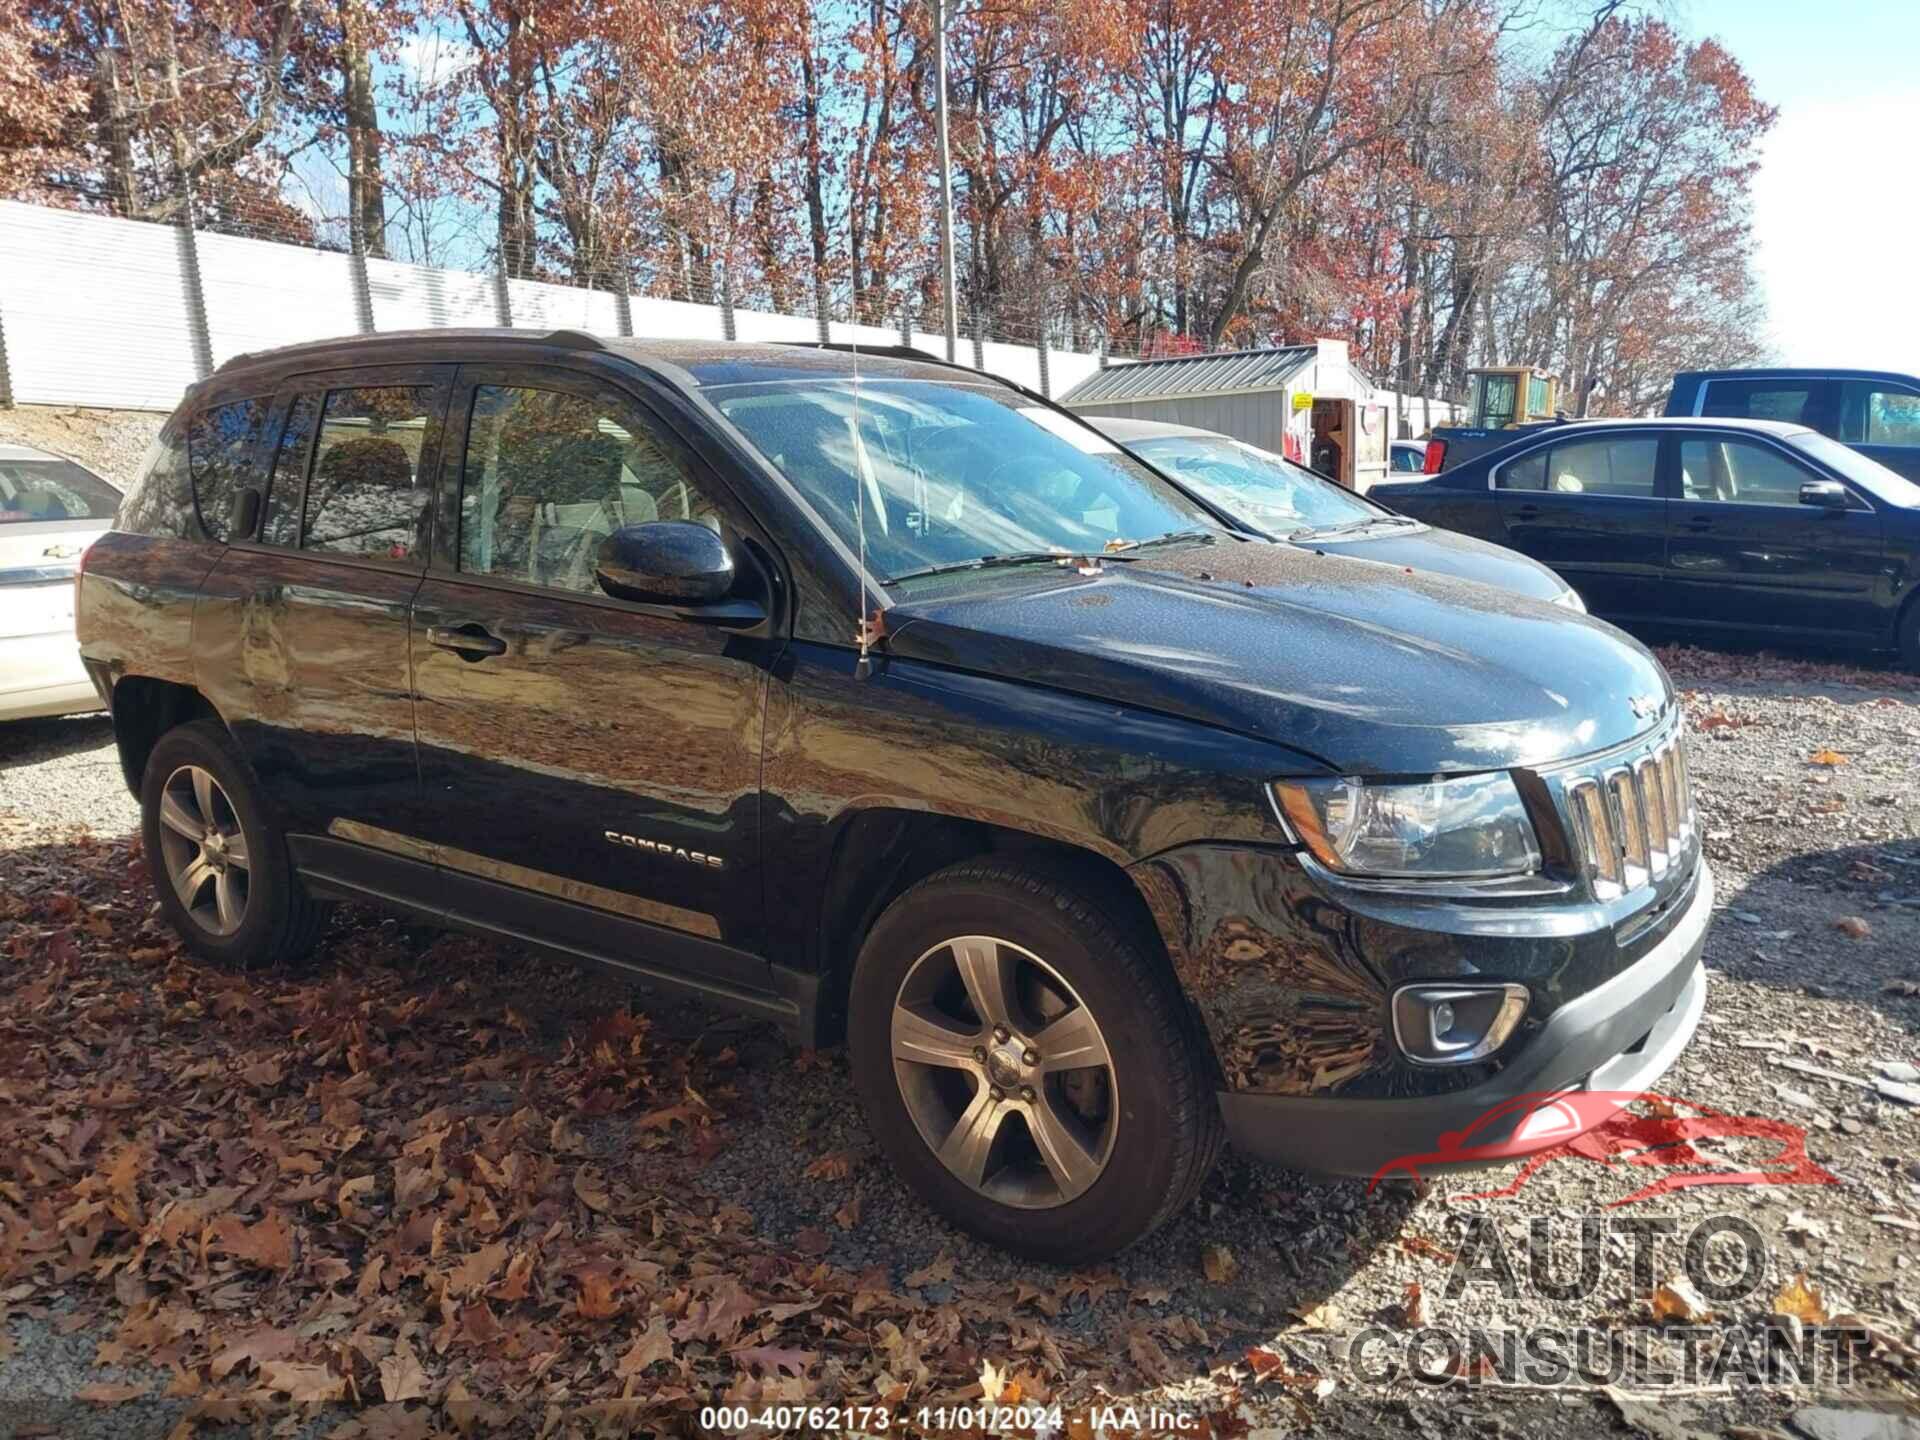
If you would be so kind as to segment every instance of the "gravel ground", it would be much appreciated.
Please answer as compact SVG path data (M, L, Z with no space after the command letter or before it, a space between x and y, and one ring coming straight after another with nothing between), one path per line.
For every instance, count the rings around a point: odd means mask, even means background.
M35 406L20 406L13 409L0 409L0 443L26 444L79 462L124 487L133 480L147 449L166 417L162 412Z
M1866 1435L1845 1413L1873 1401L1910 1416L1916 1391L1898 1347L1920 1343L1920 1093L1893 1079L1920 1065L1920 774L1911 761L1920 733L1920 692L1911 676L1875 669L1672 648L1664 653L1690 715L1695 790L1720 896L1707 950L1710 984L1706 1024L1661 1091L1727 1114L1775 1117L1806 1129L1808 1155L1837 1185L1696 1187L1617 1213L1672 1219L1684 1231L1710 1213L1742 1217L1765 1239L1766 1275L1752 1295L1716 1308L1720 1318L1762 1324L1797 1273L1834 1313L1868 1314L1885 1342L1843 1394L1700 1386L1647 1404L1622 1394L1511 1394L1488 1387L1369 1387L1341 1368L1345 1337L1371 1324L1620 1326L1647 1319L1649 1296L1633 1280L1617 1235L1597 1289L1560 1303L1528 1290L1504 1299L1485 1285L1449 1297L1445 1283L1476 1215L1490 1222L1524 1270L1531 1221L1545 1217L1564 1237L1651 1178L1628 1167L1555 1162L1507 1200L1465 1199L1511 1180L1514 1170L1368 1193L1363 1183L1319 1180L1228 1158L1194 1208L1101 1273L1089 1293L1049 1315L1023 1310L1028 1332L1106 1348L1137 1390L1239 1361L1253 1346L1336 1378L1330 1394L1302 1401L1271 1388L1246 1390L1260 1424L1356 1435L1560 1432L1566 1436L1745 1434ZM826 1261L903 1278L947 1258L959 1279L1003 1286L1010 1301L1060 1279L956 1233L918 1204L880 1160L853 1099L844 1056L790 1052L772 1033L691 1008L656 1012L656 1033L695 1045L732 1045L740 1056L721 1147L687 1182L749 1208L759 1232L777 1239L826 1236ZM107 727L99 718L15 725L0 732L0 851L84 827L104 837L132 830L138 814L120 781ZM0 1385L0 1423L58 1425L62 1433L161 1434L171 1421L156 1411L98 1413L64 1397L108 1374L91 1363L105 1327L63 1332L57 1315L11 1317ZM625 985L500 953L513 1009L554 1042L633 994ZM1188 1336L1166 1365L1129 1342L1142 1315ZM843 1153L852 1173L833 1181L807 1177L814 1162ZM936 1278L917 1291L936 1306L952 1287ZM1657 1263L1662 1281L1681 1267L1674 1247ZM383 922L348 915L337 937ZM1844 1418L1810 1414L1819 1401Z

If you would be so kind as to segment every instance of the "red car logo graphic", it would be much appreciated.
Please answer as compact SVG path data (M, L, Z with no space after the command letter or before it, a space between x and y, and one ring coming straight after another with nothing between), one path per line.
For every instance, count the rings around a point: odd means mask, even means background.
M1655 1196L1701 1185L1833 1185L1840 1181L1807 1155L1805 1129L1787 1122L1760 1116L1730 1116L1693 1102L1643 1092L1569 1091L1524 1094L1494 1105L1463 1129L1441 1134L1433 1151L1400 1156L1376 1170L1368 1190L1393 1175L1420 1179L1422 1166L1485 1165L1527 1157L1527 1165L1504 1187L1455 1198L1480 1199L1515 1195L1546 1163L1563 1158L1667 1171L1609 1207L1635 1203ZM1698 1148L1698 1141L1755 1141L1775 1147L1758 1168L1742 1168L1728 1157ZM1504 1134L1475 1143L1475 1135ZM1628 1110L1639 1103L1646 1113Z

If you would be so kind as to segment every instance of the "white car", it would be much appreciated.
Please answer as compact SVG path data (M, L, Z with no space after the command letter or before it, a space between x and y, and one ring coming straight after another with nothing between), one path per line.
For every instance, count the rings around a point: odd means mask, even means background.
M102 709L102 701L81 665L74 627L75 578L84 549L111 527L121 496L116 486L76 463L32 448L0 444L0 721Z

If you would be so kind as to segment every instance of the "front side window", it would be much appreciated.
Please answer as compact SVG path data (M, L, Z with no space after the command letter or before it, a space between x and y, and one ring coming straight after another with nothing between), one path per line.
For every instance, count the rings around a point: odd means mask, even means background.
M1770 447L1731 439L1689 440L1681 444L1681 475L1683 496L1692 501L1756 505L1798 506L1802 483L1820 478Z
M379 386L333 390L326 395L305 501L303 549L404 560L413 555L429 488L418 467L437 406L436 390L429 386Z
M563 392L520 387L482 386L475 389L463 463L459 544L460 570L574 591L597 592L594 564L600 541L621 526L659 521L692 521L718 528L718 514L682 464L662 446L645 422L629 406Z
M1848 381L1842 385L1839 437L1845 443L1897 446L1920 446L1920 396L1908 391L1888 388L1874 382Z
M1085 554L1187 531L1216 531L1219 523L1199 504L1089 428L1000 387L928 381L876 381L859 385L837 379L791 384L746 384L709 387L723 416L800 492L851 552L863 525L869 568L884 578L991 557L1050 552Z
M44 459L0 459L0 525L71 520L112 521L120 501L120 493L101 478L70 461L48 457Z
M234 496L247 481L248 467L268 409L268 400L252 398L214 406L196 414L188 426L188 456L194 496L203 529L211 538L223 542L229 540Z
M1797 424L1810 424L1814 387L1810 381L1759 380L1755 381L1713 381L1708 383L1700 414L1713 417L1765 419Z
M1173 436L1137 442L1132 448L1227 512L1281 537L1301 528L1338 528L1380 521L1382 514L1374 505L1300 467L1250 445L1228 439L1193 436Z

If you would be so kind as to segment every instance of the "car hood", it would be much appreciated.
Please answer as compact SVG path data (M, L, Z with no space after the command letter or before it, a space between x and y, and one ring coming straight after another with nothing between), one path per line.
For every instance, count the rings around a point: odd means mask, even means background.
M1623 743L1659 723L1674 700L1665 673L1646 649L1611 627L1562 607L1456 578L1255 540L1226 540L1092 565L1025 567L929 579L908 588L887 614L888 651L902 657L1020 679L1219 726L1300 751L1345 774L1418 774L1546 764Z
M1544 565L1510 549L1455 532L1430 528L1383 527L1350 537L1337 536L1299 542L1310 549L1462 578L1502 588L1520 594L1552 601L1567 591L1568 584Z

